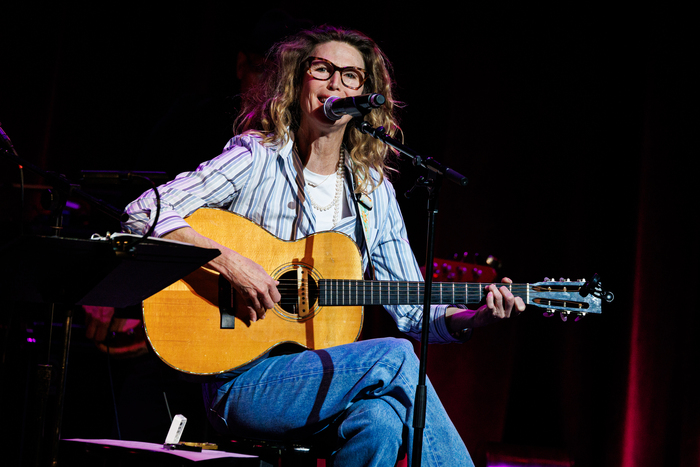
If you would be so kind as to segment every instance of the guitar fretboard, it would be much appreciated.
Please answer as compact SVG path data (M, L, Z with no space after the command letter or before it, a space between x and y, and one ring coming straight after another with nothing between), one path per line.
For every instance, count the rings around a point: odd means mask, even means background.
M424 282L368 281L327 279L319 281L319 306L352 306L375 305L422 305L424 301ZM432 283L431 304L468 304L479 303L484 297L484 288L489 284L481 283L464 283L449 282L447 283ZM528 304L528 284L499 284L508 286L514 295L522 297Z

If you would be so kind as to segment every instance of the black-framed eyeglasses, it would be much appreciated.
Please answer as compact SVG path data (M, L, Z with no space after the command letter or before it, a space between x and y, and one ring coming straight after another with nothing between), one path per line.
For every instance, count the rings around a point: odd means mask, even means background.
M339 67L327 60L322 58L310 56L305 61L308 67L307 73L315 79L326 81L330 79L337 70L340 73L341 81L344 86L350 89L355 90L359 89L367 80L366 70L358 67Z

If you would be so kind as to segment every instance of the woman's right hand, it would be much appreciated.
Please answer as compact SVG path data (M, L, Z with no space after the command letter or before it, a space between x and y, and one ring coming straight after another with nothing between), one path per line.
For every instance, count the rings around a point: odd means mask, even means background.
M211 262L211 266L226 277L239 294L246 309L242 314L240 310L237 314L240 318L254 322L258 319L263 319L267 310L273 308L275 304L280 301L281 295L277 288L279 281L274 280L260 265L236 252L225 247L220 247L221 255Z
M200 247L217 249L222 253L207 264L208 266L220 273L230 282L241 298L245 309L236 313L239 318L253 322L263 318L267 310L273 308L275 303L281 301L281 296L277 288L279 282L273 279L260 265L232 250L200 234L190 227L185 227L170 232L163 237L192 244Z

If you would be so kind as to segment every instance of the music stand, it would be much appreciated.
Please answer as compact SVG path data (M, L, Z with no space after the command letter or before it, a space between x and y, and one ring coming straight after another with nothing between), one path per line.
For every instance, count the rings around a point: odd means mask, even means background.
M220 250L200 248L186 243L154 238L147 238L129 249L129 241L141 237L127 234L116 234L108 239L90 240L35 236L25 236L19 237L0 247L0 253L11 272L6 279L0 282L0 294L12 301L66 305L70 307L83 305L104 306L119 308L135 305L192 272L219 255ZM63 352L57 392L56 415L53 426L51 453L51 460L54 465L57 457L62 414L63 398L72 320L72 312L69 308L65 322ZM45 403L44 399L39 402L40 408L38 424L43 426ZM47 393L51 375L47 370L44 375ZM36 459L41 457L40 436Z
M220 254L219 250L201 248L185 243L155 238L150 238L138 244L133 252L123 253L115 250L114 243L118 240L141 237L127 234L115 234L109 239L89 240L54 237L28 236L18 238L1 247L0 253L8 265L12 265L12 275L0 283L0 293L11 300L25 302L77 305L108 306L119 308L135 305L202 266Z

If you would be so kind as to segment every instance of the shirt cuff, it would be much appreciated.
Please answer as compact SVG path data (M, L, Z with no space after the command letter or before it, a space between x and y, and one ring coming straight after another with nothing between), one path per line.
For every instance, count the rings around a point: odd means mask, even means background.
M178 214L174 211L168 211L166 212L161 212L157 223L153 233L153 237L161 237L175 230L186 227L190 225ZM152 213L152 217L151 221L155 220L155 209Z
M434 331L441 341L447 343L459 343L466 342L470 338L472 333L470 328L453 333L448 329L446 318L446 310L450 307L455 307L464 309L468 308L464 305L438 305L433 307L433 326Z

